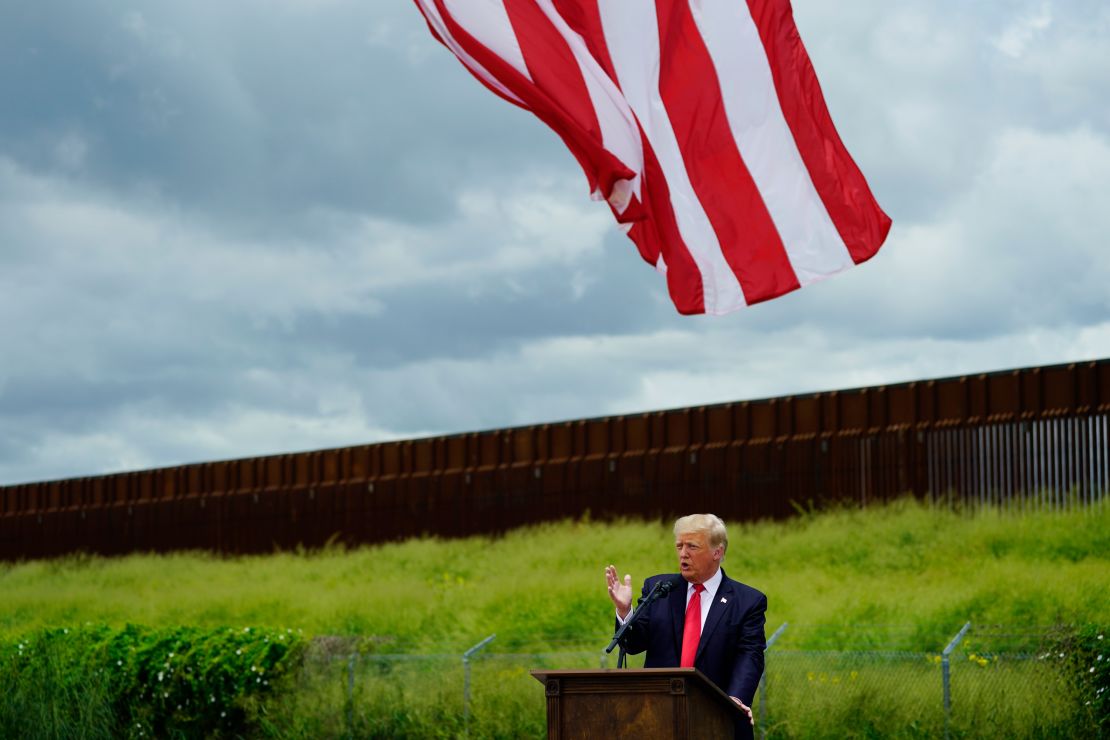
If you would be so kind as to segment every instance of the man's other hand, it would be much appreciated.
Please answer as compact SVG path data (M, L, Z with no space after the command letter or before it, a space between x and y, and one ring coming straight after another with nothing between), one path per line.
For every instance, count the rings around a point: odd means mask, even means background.
M751 724L754 726L754 718L750 707L744 704L739 698L735 697L730 697L747 715Z

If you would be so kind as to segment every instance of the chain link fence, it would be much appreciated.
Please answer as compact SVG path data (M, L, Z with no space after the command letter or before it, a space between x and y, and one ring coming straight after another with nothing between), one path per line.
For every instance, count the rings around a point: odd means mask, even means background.
M864 650L807 650L790 646L808 641L803 629L795 640L789 640L790 626L784 625L766 653L767 664L756 709L761 738L818 737L1095 737L1094 725L1085 724L1075 686L1065 667L1065 654L1050 651L1058 632L1052 628L1020 632L968 623L953 631L950 641L931 650L900 650L912 636L899 634L897 629L860 628L856 639L870 646ZM875 648L875 633L882 634L893 649Z
M546 736L546 709L543 687L529 672L536 669L603 668L599 649L581 647L580 642L558 645L551 652L496 652L496 637L491 635L468 648L452 645L437 653L366 652L360 638L329 638L313 642L290 694L294 699L271 708L273 735L284 737L380 738L506 738Z
M759 738L879 737L1097 737L1098 728L1083 719L1074 685L1065 669L1065 655L1048 650L1056 635L1052 629L1017 631L968 624L956 625L945 645L940 639L926 649L906 649L922 638L893 627L862 627L838 637L783 624L769 638L765 674L753 705ZM616 657L568 641L549 652L498 652L496 636L491 635L469 647L449 646L435 654L367 651L359 638L328 638L316 641L307 655L292 696L304 698L304 704L286 703L271 717L276 735L305 737L536 738L546 737L544 689L530 674L531 670L615 667ZM840 641L848 649L826 650L805 649L805 645ZM642 665L642 656L631 657L631 667Z

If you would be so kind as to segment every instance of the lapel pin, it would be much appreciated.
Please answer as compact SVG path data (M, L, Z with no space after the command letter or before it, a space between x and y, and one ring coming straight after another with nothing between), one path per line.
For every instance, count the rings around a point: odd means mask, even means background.
M723 597L720 600L720 602L724 604L727 603L727 598Z

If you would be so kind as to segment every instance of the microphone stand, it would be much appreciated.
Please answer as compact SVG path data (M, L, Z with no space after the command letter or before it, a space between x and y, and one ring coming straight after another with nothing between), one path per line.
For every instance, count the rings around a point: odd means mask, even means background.
M626 654L622 641L625 634L637 619L644 613L651 603L668 594L674 585L671 580L660 580L655 583L647 595L640 598L635 609L628 618L616 631L610 643L604 652L608 655L619 643L620 647L617 669L625 668Z

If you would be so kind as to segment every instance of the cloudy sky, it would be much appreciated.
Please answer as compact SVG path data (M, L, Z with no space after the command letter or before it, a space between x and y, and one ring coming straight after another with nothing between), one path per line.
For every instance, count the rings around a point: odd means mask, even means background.
M795 13L840 132L895 226L883 250L870 263L789 296L723 317L680 317L669 303L664 282L615 228L607 207L589 200L585 178L552 132L483 89L431 35L407 0L267 0L127 3L104 0L39 0L3 5L0 20L0 484L863 385L1106 357L1110 350L1110 7L1104 0L965 2L961 0L794 0Z

